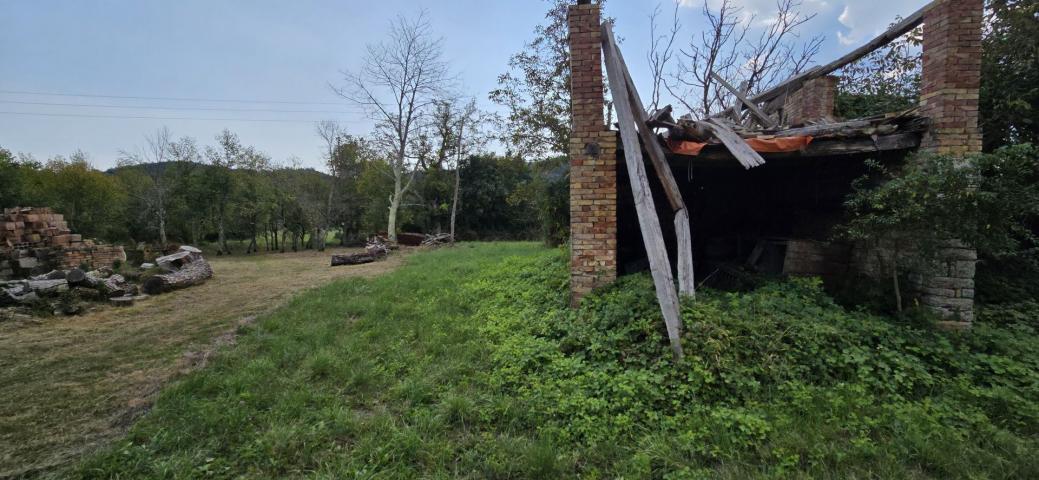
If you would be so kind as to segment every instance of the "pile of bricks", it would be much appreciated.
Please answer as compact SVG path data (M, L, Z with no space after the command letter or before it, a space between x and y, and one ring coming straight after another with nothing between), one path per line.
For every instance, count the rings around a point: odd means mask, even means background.
M9 249L18 249L57 246L69 246L74 242L82 242L81 235L72 235L62 214L54 214L49 208L22 208L17 207L4 209L3 215L0 219L0 244Z
M78 267L82 264L97 266L109 266L116 260L125 261L126 256L122 246L98 245L91 240L84 240L80 234L72 234L63 215L55 213L50 208L32 207L4 208L0 221L0 277L9 277L15 274L26 274L48 269L69 269Z

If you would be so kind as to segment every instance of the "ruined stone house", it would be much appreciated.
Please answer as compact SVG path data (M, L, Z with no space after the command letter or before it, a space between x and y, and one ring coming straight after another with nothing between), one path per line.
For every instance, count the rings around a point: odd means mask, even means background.
M865 173L867 158L895 165L916 150L953 154L980 152L981 138L978 126L978 93L980 82L983 0L937 0L901 23L897 33L923 25L922 90L918 109L852 121L834 119L836 79L823 69L803 81L784 82L765 102L777 124L754 132L740 132L743 139L765 162L750 169L717 139L697 138L692 124L673 120L659 122L653 126L668 128L669 138L655 138L662 146L677 187L688 208L697 282L726 262L754 262L762 269L782 274L830 276L868 267L854 247L829 243L829 231L840 218L853 180ZM649 267L619 132L604 122L603 64L604 37L599 6L583 0L569 9L572 74L573 133L571 139L571 292L575 305L583 295L623 274ZM975 253L964 248L949 248L946 263L918 281L920 300L956 322L972 321ZM670 220L675 214L660 178L649 174L649 186L672 266L681 252ZM658 118L654 112L639 111L648 121Z

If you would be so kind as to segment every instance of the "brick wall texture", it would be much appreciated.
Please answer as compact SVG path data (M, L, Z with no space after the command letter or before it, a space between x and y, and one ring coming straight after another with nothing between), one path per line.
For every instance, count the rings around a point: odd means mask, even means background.
M81 235L72 233L62 214L54 213L51 209L43 207L15 207L4 209L0 218L0 278L44 272L53 269L69 269L76 268L85 263L93 267L110 266L115 260L126 261L125 250L120 246L95 244L92 240L83 239Z
M921 113L932 120L931 130L924 140L923 147L942 154L966 154L980 151L982 142L978 124L978 110L980 82L983 0L939 0L924 18Z
M808 81L799 89L790 94L784 103L784 109L785 123L789 125L799 125L810 122L833 118L834 113L838 78L834 76L825 76Z
M571 59L572 132L570 140L571 290L572 303L576 305L583 296L596 287L612 282L616 278L617 196L617 146L616 133L610 130L604 120L604 101L601 44L600 9L597 4L570 5L568 15Z

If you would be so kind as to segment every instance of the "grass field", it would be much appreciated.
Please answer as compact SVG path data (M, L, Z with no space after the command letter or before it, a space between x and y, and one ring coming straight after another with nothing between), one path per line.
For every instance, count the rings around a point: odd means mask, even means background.
M328 258L332 251L210 258L216 276L204 285L151 298L125 309L108 308L77 317L53 317L29 324L0 323L0 478L22 475L60 474L60 467L122 435L128 426L149 408L156 393L169 379L206 361L213 347L229 343L239 324L270 311L302 291L342 277L370 277L393 269L400 264L400 257L373 264L338 268L328 268Z
M1039 343L1035 311L1012 307L982 316L971 332L958 334L837 306L813 281L774 282L749 293L704 292L682 306L686 360L672 362L648 275L629 276L587 298L578 311L568 309L566 255L525 243L471 244L410 256L403 268L370 281L342 280L308 293L246 328L235 348L166 390L125 439L79 465L73 472L77 478L654 478L1037 478L1039 471Z

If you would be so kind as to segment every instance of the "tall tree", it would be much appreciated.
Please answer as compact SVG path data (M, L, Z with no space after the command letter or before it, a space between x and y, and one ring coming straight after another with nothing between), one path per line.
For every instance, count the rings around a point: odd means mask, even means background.
M316 247L319 251L324 251L325 245L325 237L333 218L333 207L335 199L336 187L340 180L341 173L339 169L340 165L336 160L337 154L347 135L345 129L337 122L330 120L326 120L318 123L315 131L324 143L325 151L325 162L330 174L327 202L325 213L317 229L319 238Z
M345 74L347 86L333 89L341 96L365 108L369 116L376 123L372 138L376 146L386 153L394 188L390 200L387 227L389 239L396 242L397 216L404 196L412 187L418 167L415 150L417 137L436 101L452 80L442 52L442 39L435 36L424 12L411 19L401 16L391 24L387 39L380 43L368 45L363 65L358 71Z
M168 128L164 126L159 129L152 135L145 135L146 144L133 152L125 151L120 152L120 166L137 166L146 182L145 189L134 189L138 201L145 206L146 214L153 217L161 245L164 249L168 245L167 230L168 215L172 194L173 180L170 175L170 169L168 163L171 159L173 154L171 137Z
M982 80L980 96L980 115L985 150L989 151L1001 146L1016 143L1039 143L1039 56L1039 0L989 0L987 4L985 37L983 43Z
M568 154L571 131L570 79L571 75L569 47L568 8L573 2L569 0L546 0L551 3L544 22L535 27L534 39L527 43L523 50L513 55L509 62L509 71L498 77L498 88L490 92L490 99L507 109L507 115L503 122L502 140L510 149L537 158L552 154ZM605 1L600 0L599 5L605 7Z
M236 134L226 129L216 136L217 147L207 147L205 156L211 168L205 176L205 182L214 207L214 214L218 237L218 254L230 254L231 252L227 244L227 237L228 207L235 184L235 179L231 170L237 166L241 160L245 150Z

